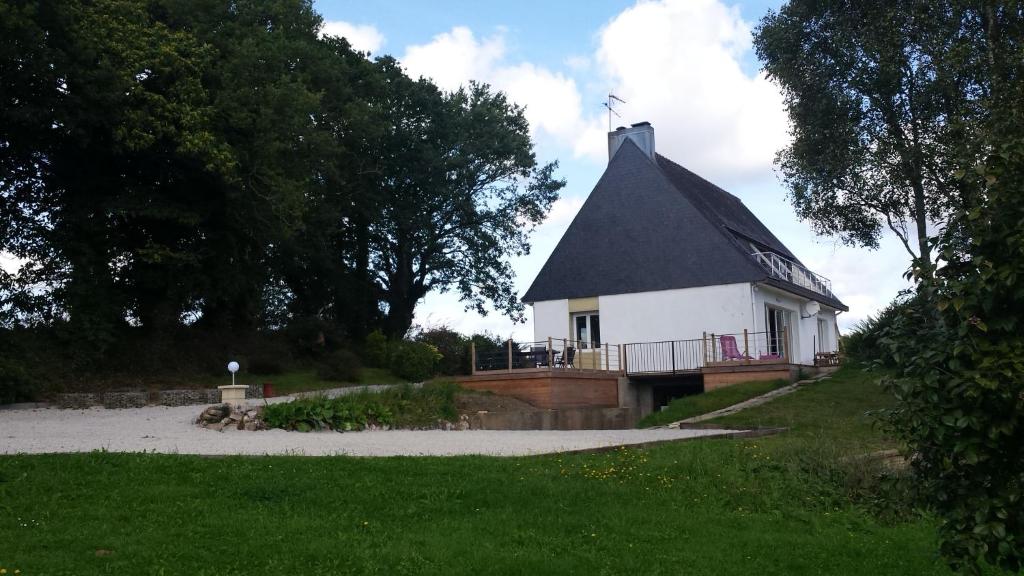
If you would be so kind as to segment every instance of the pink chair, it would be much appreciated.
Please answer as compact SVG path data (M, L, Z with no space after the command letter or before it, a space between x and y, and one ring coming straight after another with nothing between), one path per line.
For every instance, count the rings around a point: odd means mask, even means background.
M748 360L750 357L741 353L738 349L737 342L735 336L724 335L720 337L722 357L723 360Z

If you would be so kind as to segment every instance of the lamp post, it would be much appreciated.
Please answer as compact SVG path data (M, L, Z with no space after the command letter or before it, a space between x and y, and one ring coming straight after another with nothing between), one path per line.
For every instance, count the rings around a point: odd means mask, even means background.
M230 361L226 367L231 374L232 380L232 384L218 387L221 391L221 402L236 405L244 404L245 400L245 391L248 386L235 384L235 375L240 366L237 361Z

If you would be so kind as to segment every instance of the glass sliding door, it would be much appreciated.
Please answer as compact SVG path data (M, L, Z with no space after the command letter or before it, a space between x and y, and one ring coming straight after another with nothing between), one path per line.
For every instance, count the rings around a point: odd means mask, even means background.
M768 354L782 358L787 357L787 352L789 348L788 342L791 337L790 332L790 312L784 309L768 305L766 305L766 326Z

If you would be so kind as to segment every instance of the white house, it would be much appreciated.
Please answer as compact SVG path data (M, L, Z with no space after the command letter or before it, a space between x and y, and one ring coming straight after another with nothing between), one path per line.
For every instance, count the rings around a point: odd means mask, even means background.
M535 341L551 338L575 342L580 360L597 353L603 343L624 344L676 341L710 341L704 335L715 334L713 353L722 360L722 334L732 335L745 359L784 359L790 364L813 365L817 354L837 350L836 315L849 309L832 293L829 281L804 267L800 262L738 198L655 152L654 129L646 122L609 133L609 163L602 176L523 298L533 309Z

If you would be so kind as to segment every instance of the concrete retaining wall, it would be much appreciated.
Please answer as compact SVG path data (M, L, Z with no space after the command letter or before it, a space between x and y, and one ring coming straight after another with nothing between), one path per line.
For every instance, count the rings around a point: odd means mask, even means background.
M629 429L634 427L637 421L636 411L629 408L566 408L566 409L496 413L486 412L469 416L470 429L489 430L590 430Z

